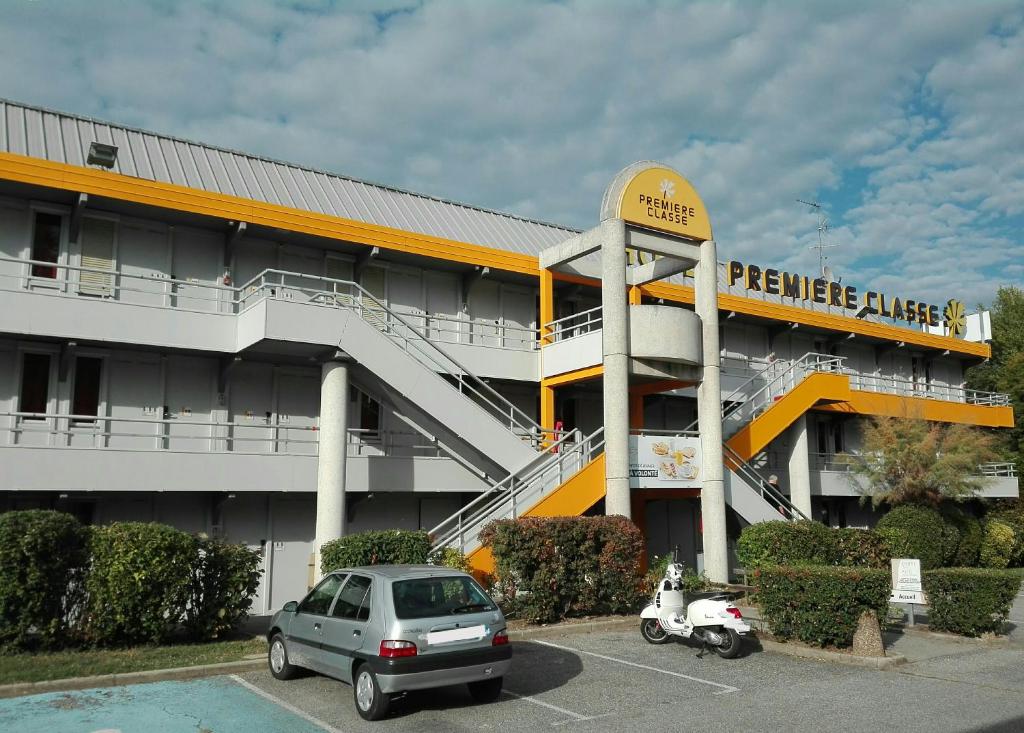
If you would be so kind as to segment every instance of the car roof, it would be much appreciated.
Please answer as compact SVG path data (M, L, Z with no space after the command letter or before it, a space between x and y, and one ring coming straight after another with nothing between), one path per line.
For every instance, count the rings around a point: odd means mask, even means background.
M393 580L439 576L466 575L463 571L443 566L420 564L404 564L402 565L376 565L345 568L339 568L332 571L334 573L340 573L357 572L375 575Z

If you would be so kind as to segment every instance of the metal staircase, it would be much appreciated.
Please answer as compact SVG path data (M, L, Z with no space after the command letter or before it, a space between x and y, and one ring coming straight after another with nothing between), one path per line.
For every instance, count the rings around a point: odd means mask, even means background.
M356 362L352 368L354 379L379 393L387 394L411 425L437 439L439 443L493 483L520 474L537 459L545 433L539 424L413 326L407 319L354 282L270 270L249 286L246 299L255 295L337 309L337 317L330 318L330 339Z
M576 429L565 434L551 446L550 451L538 455L534 461L515 476L509 476L430 530L434 549L453 546L468 556L480 548L479 534L485 525L493 520L511 518L527 515L547 497L564 485L601 455L604 444L604 427L584 437ZM600 482L603 488L603 474Z
M772 362L763 370L753 375L722 400L723 453L725 468L725 487L727 503L744 519L751 523L782 519L792 520L809 519L779 489L771 484L730 444L730 440L775 406L810 376L817 374L841 374L845 358L810 352L794 362ZM697 420L684 430L689 431L697 429Z

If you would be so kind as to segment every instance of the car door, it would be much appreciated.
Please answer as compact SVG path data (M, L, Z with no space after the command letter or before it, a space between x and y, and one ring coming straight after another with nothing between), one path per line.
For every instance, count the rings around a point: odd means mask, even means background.
M345 574L331 574L325 578L300 602L288 629L286 640L289 659L296 665L316 670L322 670L325 666L321 649L324 622L328 615L335 599L346 578Z
M368 576L352 573L339 593L329 616L323 623L322 657L328 669L327 673L347 682L351 682L352 653L361 647L373 608L371 602L373 588L372 579Z

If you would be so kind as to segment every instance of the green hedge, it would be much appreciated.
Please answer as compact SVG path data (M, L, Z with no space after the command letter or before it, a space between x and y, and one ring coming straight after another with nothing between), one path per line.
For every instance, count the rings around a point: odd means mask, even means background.
M756 600L775 637L785 640L794 638L813 646L851 647L861 614L867 610L873 611L879 619L886 613L891 590L891 576L888 570L871 568L826 567L768 567L755 570Z
M953 507L945 509L942 513L943 520L949 525L954 526L958 532L958 543L955 551L947 564L953 567L973 567L977 565L983 537L982 523L976 518L966 514Z
M184 624L191 638L208 640L219 638L237 626L247 616L260 581L262 556L260 552L241 545L228 544L216 539L200 538L196 546L197 552L192 562L188 601L185 611Z
M88 560L87 548L88 531L71 515L54 511L31 510L11 512L0 515L0 645L24 647L33 639L44 648L59 647L73 641L76 623L81 613L84 596L83 580ZM33 627L37 635L29 637Z
M86 634L93 643L101 645L124 645L140 643L160 643L169 640L184 618L191 589L193 563L198 551L197 538L163 524L126 522L93 528L90 544L92 563L87 582L89 605Z
M907 504L895 507L885 514L879 521L875 529L888 542L892 557L915 558L920 559L923 570L941 567L947 556L955 555L955 549L950 553L949 548L953 541L951 532L947 528L939 512L933 508L917 505Z
M507 610L534 622L549 622L572 616L602 613L622 613L635 611L646 595L640 568L640 558L644 548L643 537L635 525L620 516L603 517L576 517L526 518L491 522L481 533L481 542L492 551L496 565L497 585Z
M929 628L971 636L977 636L983 633L1001 631L1021 585L1021 574L1015 571L969 568L947 568L923 572L923 584L929 603L928 614Z
M833 529L814 521L772 521L751 525L743 529L737 544L737 555L741 564L748 569L774 565L793 566L813 565L817 566L828 565L886 567L891 556L883 538L874 531L850 528Z
M352 534L323 544L321 548L321 572L326 573L339 568L381 564L427 564L430 555L431 545L428 533L423 531L387 530Z
M982 567L999 569L1008 567L1013 559L1016 540L1016 534L1011 524L997 518L985 521L983 525L983 535L979 555L979 563Z

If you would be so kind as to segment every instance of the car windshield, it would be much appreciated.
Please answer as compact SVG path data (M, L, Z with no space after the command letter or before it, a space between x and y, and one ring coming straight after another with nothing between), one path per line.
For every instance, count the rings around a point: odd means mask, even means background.
M478 584L471 578L463 576L450 576L412 579L394 582L392 588L396 616L401 619L411 619L443 616L494 610L495 606Z

